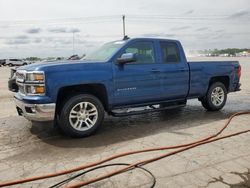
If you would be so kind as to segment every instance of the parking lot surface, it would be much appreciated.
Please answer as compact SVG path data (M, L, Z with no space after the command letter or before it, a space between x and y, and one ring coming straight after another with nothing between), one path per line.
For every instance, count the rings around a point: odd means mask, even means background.
M33 123L17 115L13 99L13 94L7 90L7 83L10 67L0 67L0 176L1 182L54 172L67 169L105 158L105 157L122 152L154 147L175 145L193 141L214 133L222 127L229 116L239 111L250 110L250 58L229 58L229 60L240 60L242 67L242 91L229 94L227 103L223 110L216 112L207 112L197 100L190 100L185 108L128 117L116 118L107 115L102 126L95 135L81 139L74 139L66 137L53 128L52 123ZM187 187L222 188L226 187L237 188L250 187L250 133L215 142L192 149L144 166L156 176L156 187L169 188ZM150 187L152 180L150 176L140 169L136 169L85 187ZM250 115L244 115L234 119L224 134L250 129ZM18 185L13 187L48 187L70 176L69 175ZM114 160L113 162L133 163L139 160L150 158L168 151L160 151L135 155ZM121 167L110 167L93 172L74 181L86 180ZM211 60L221 60L221 58L212 58Z

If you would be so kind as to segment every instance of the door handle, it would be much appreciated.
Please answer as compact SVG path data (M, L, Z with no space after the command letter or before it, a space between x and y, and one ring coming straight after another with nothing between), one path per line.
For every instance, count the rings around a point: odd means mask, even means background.
M151 72L155 73L159 73L162 72L158 69L152 69Z

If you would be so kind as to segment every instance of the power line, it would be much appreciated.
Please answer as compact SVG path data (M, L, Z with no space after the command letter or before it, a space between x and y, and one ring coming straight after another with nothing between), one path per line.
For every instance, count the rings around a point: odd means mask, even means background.
M33 20L4 20L0 21L0 25L16 26L17 25L30 25L34 24L39 25L43 24L47 25L63 23L96 23L106 21L119 21L119 19L120 15L112 15L108 16L99 16L89 17L67 18L55 19ZM232 19L230 16L232 15L214 15L189 16L167 15L126 15L126 16L129 20L142 21L148 21L152 20L157 21L180 20L201 21L207 20L208 21L226 21L224 20L237 21L238 23L239 19L237 18ZM250 16L247 15L244 17L239 17L241 21L245 21L249 21ZM242 20L242 18L246 19Z
M89 20L98 20L105 19L118 18L118 15L114 15L110 16L101 16L87 17L83 17L67 18L63 18L47 19L38 19L34 20L36 19L30 20L0 20L0 23L7 22L17 23L32 22L53 22L64 21L81 20L81 21L86 19Z

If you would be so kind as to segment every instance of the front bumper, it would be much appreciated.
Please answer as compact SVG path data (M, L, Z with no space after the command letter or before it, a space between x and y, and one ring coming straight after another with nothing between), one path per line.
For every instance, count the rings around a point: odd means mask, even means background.
M16 83L16 69L12 68L11 70L11 74L8 82L8 87L10 91L14 92L18 92L18 85Z
M29 104L15 98L15 101L18 114L23 116L27 119L33 121L50 121L54 120L56 104L55 103L43 104Z
M8 82L8 85L9 91L16 92L18 92L18 87L16 83L16 79L14 78L10 78Z

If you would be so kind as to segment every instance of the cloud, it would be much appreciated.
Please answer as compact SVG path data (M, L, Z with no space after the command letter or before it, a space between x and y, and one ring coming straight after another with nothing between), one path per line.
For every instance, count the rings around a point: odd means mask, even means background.
M61 27L58 27L54 28L49 28L48 31L52 33L74 33L72 32L76 33L80 32L80 29L76 28L71 28Z
M9 27L9 25L7 24L3 24L5 25L0 25L0 28L3 29L8 29Z
M146 33L148 34L144 34L141 36L146 37L160 37L164 34L158 33Z
M179 26L181 27L177 27L171 28L171 30L175 30L176 31L181 30L185 30L191 28L191 26Z
M88 48L96 47L96 45L94 44L89 43L85 44L85 47L90 47Z
M14 39L28 39L29 37L25 35L21 35L14 37Z
M41 43L42 41L42 39L38 38L32 41L35 43Z
M194 11L193 9L190 10L184 13L186 15L192 14Z
M41 29L39 28L33 28L26 30L27 33L32 34L36 34L41 32Z
M68 31L71 32L74 33L72 32L76 33L80 32L80 29L76 28L73 28Z
M72 39L59 38L47 37L45 39L44 37L44 42L48 44L51 43L49 44L63 45L67 45L72 44Z
M55 42L60 44L67 45L72 44L72 40L68 40L58 39L60 40L55 40Z
M203 27L196 29L196 31L203 31L208 30L208 27Z
M52 33L66 33L66 28L49 28L48 31Z
M241 10L237 12L230 15L229 18L236 18L243 17L249 15L250 15L250 11L248 10Z
M225 33L219 33L221 34L216 34L211 37L211 39L224 39L222 38L227 39L233 38L232 37L232 36Z
M164 37L176 37L176 34L165 34Z
M79 39L75 41L77 42L75 43L80 44L86 44L88 42L85 40Z
M222 29L218 29L220 30L216 30L215 32L220 33L224 32L226 30Z
M29 44L31 42L29 38L28 37L24 35L20 35L20 36L15 37L12 39L5 40L7 41L5 43L9 45L14 45L25 44Z
M148 33L146 34L141 35L144 37L174 37L177 35L173 34L159 33Z

